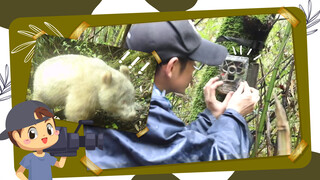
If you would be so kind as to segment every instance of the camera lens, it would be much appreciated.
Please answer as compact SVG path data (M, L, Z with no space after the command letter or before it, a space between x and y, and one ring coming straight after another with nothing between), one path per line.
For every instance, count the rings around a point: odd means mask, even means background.
M235 73L237 69L236 66L232 65L233 66L229 66L228 69L228 73L232 74L236 74Z

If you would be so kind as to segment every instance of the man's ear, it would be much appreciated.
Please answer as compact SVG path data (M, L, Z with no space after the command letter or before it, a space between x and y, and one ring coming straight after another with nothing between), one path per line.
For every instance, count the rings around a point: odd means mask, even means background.
M176 57L172 57L167 64L165 70L168 77L170 78L172 77L174 72L177 67L179 59Z

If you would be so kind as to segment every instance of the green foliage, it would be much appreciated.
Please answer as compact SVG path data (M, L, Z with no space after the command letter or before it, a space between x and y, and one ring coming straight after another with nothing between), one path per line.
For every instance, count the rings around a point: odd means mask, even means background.
M220 29L218 36L225 35L226 35L234 37L242 37L244 33L243 22L243 16L239 16L235 17L229 17L225 18L225 20L223 24Z
M291 133L291 139L292 149L294 149L300 141L300 129L298 105L295 70L294 72L293 46L291 34L287 37L285 37L285 28L289 23L286 21L277 21L270 32L265 44L266 47L262 50L260 60L259 58L260 67L260 71L258 75L258 79L257 88L259 89L261 98L255 112L245 119L251 119L248 125L250 130L257 131L256 126L262 118L262 110L266 103L264 101L267 90L270 85L272 73L276 67L279 69L275 79L273 93L277 95L286 111L287 116ZM262 134L257 151L256 157L261 157L270 156L267 153L267 148L271 149L271 155L276 154L277 143L276 145L277 138L276 119L274 112L275 109L273 97L271 97L269 101L270 103L266 112L267 114L267 118L271 123L271 131L270 129L271 138L268 146L266 135L266 130L265 123L262 123L263 127L260 131ZM286 46L285 45L280 63L277 67L275 64L276 60L280 54L279 51L281 47L281 43L286 40L288 39Z
M261 116L259 123L259 125L257 131L256 144L255 142L254 148L252 154L253 157L256 156L257 150L260 142L260 138L261 138L263 132L262 132L266 121L267 115L267 113L269 105L276 79L277 74L279 70L279 66L282 60L283 55L284 53L284 49L289 38L288 38L291 33L291 24L288 23L285 33L285 35L284 39L281 44L281 46L279 50L279 54L277 58L275 63L275 67L273 71L272 72L272 76L270 81L269 82L267 94L268 95L264 96L264 106L262 111Z
M243 21L243 16L239 16L235 17L227 17L221 26L220 30L218 34L218 37L222 36L226 36L240 38L247 38L247 37L244 32ZM225 46L228 50L230 54L233 52L233 48L234 46L239 53L239 47L237 43L229 41L225 41L220 43L221 45Z
M194 94L193 92L193 97L196 97L192 100L192 104L191 104L193 108L191 110L190 119L193 120L196 118L199 113L203 111L206 107L204 100L203 88L207 82L206 80L210 80L211 78L216 76L219 74L219 70L218 67L210 66L205 66L205 68L201 71L203 71L201 75L201 79L199 83L195 89Z
M80 38L81 40L85 40L89 42L99 43L103 44L117 47L121 47L124 35L125 35L125 31L127 27L127 25L119 25L115 26L109 26L93 27L87 28L83 33Z
M259 20L262 24L266 24L269 23L272 18L272 16L263 14L261 15L250 15L251 18L254 18Z
M112 123L111 126L109 124L104 127L106 128L119 129L117 125L118 124Z

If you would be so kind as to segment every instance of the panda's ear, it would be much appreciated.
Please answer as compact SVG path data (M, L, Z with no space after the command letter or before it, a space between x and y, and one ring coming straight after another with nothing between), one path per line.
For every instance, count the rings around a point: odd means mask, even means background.
M103 81L106 85L110 85L112 81L112 75L110 71L107 71L103 77Z
M124 74L129 80L130 78L129 70L127 66L121 65L120 68L120 72Z

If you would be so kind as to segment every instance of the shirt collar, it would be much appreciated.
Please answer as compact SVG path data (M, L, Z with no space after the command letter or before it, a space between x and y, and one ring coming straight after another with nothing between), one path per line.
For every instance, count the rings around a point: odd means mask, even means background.
M167 99L166 94L166 90L160 91L156 85L154 83L153 87L153 91L152 93L153 97L155 94L155 96L159 96L163 98L167 103L167 104L171 110L172 108L171 102Z
M154 93L155 93L160 96L165 97L166 93L166 90L163 90L162 92L158 89L156 85L155 84L153 85Z

